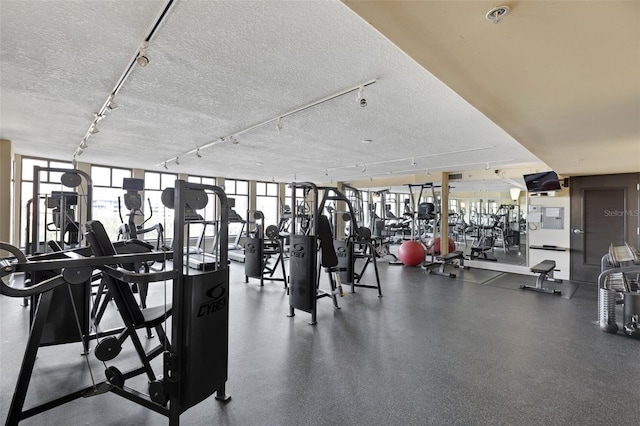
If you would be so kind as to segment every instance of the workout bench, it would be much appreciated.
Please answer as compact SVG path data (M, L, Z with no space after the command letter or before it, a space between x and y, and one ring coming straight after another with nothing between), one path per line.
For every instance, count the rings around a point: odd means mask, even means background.
M436 260L440 262L440 265L437 271L429 269L429 273L434 273L440 275L448 276L452 278L456 278L456 274L450 273L445 272L445 267L449 264L453 264L453 261L459 259L459 263L455 266L461 269L467 269L469 268L464 266L464 251L455 251L450 253L441 255L435 257Z
M521 285L519 289L526 289L541 292L553 294L561 294L561 290L550 289L543 287L544 280L562 283L562 279L553 279L553 272L556 266L555 261L551 260L545 260L530 268L531 272L539 274L537 278L535 287L526 285Z

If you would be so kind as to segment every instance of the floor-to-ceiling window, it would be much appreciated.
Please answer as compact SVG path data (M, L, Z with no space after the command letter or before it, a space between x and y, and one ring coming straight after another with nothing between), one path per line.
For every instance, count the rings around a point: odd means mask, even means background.
M264 222L265 226L277 224L278 218L278 184L258 181L256 184L256 209L261 211L264 215Z
M164 206L161 200L162 191L167 188L175 186L175 182L177 178L177 174L152 172L146 171L144 175L145 185L144 197L151 206L152 218L148 223L149 226L153 224L161 223L164 227L165 237L169 239L173 238L173 230L174 210Z
M123 222L127 224L129 212L126 208L123 199L123 179L132 177L132 173L130 169L117 168L100 166L91 166L91 175L93 186L92 219L98 220L104 225L105 229L112 240L118 239L118 229ZM142 205L143 213L149 207Z
M231 179L225 179L224 184L224 188L228 198L233 200L234 207L231 207L242 220L246 220L247 216L247 211L249 204L249 189L248 181ZM244 232L244 226L238 220L234 220L231 218L229 225L229 234L234 236Z
M26 243L31 240L31 234L27 235L27 224L31 219L28 214L31 210L33 202L40 202L38 223L40 224L39 229L39 241L47 241L51 239L58 240L59 238L54 237L54 233L59 232L55 227L52 217L52 209L47 208L44 203L44 199L32 201L33 192L34 167L50 168L73 169L73 163L26 157L22 157L21 166L22 172L20 186L20 232L19 243L21 247L25 247ZM60 182L62 173L56 172L41 172L39 177L40 185L40 194L50 194L54 191L66 192L75 190L63 186ZM31 222L30 226L34 226ZM75 211L72 206L70 206Z

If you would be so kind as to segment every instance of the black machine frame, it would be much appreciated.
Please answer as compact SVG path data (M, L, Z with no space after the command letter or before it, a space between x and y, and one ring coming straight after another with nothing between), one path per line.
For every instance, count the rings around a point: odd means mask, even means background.
M77 193L75 203L78 204L78 197L84 197L86 210L77 213L86 215L85 220L91 220L92 192L92 181L90 176L86 172L75 169L44 167L35 165L33 169L33 184L31 204L31 222L27 225L31 235L27 233L26 252L32 254L41 252L40 239L40 201L42 198L40 191L41 185L41 172L54 173L61 173L61 185L70 188L75 188L83 184L86 185L86 194L81 196ZM60 248L65 248L64 231L70 221L66 214L67 206L70 202L71 196L62 192L60 195L58 221L54 221L59 229L62 231L60 237L56 242ZM80 228L75 231L80 233ZM70 178L65 179L66 175Z
M249 283L249 278L256 278L260 280L260 286L264 286L264 280L279 281L284 283L284 289L288 289L287 282L287 276L284 261L284 236L280 234L278 226L272 225L265 228L264 219L264 215L262 211L249 209L247 212L247 234L245 238L245 283ZM281 273L281 277L274 275L280 265ZM276 259L273 265L268 264L272 257Z
M39 261L67 258L63 251L72 245L80 249L82 245L80 234L80 223L84 220L91 220L91 212L93 189L92 178L83 170L37 166L33 166L33 182L30 215L27 219L27 235L25 247L26 253L36 256ZM54 290L52 296L52 304L58 308L50 311L39 344L43 346L82 341L84 342L86 352L90 331L90 314L88 304L92 287L88 286L74 286L68 291L61 289ZM58 213L53 215L53 223L56 228L56 238L46 243L40 241L41 221L41 201L44 201L45 238L49 229L47 210L51 201L55 202ZM43 172L49 175L53 173L60 174L60 185L73 191L52 191L51 196L41 193ZM56 275L56 271L40 270L26 273L26 285L44 280ZM39 295L30 296L30 322L34 323ZM68 232L77 234L75 244L66 244L64 234ZM79 209L73 214L80 217L69 216L69 205L75 205ZM76 313L70 307L74 302L78 308ZM78 335L76 325L78 321L82 334ZM78 187L85 192L80 193ZM54 192L58 193L56 198Z
M294 182L289 185L292 189L292 201L294 205L290 237L289 284L289 317L295 316L295 309L302 310L311 314L310 326L317 324L317 300L326 297L331 297L335 309L340 309L337 299L338 295L343 295L341 286L337 286L332 274L337 274L346 268L341 268L334 247L331 226L327 217L321 214L318 199L319 191L317 186L310 182ZM330 290L326 291L320 288L320 267L324 267L329 276ZM303 191L303 199L301 203L297 203L298 188ZM320 249L321 255L317 257Z
M337 209L333 212L333 221L334 236L333 243L338 260L340 282L351 286L351 292L355 293L356 287L377 289L379 298L382 294L377 264L378 253L371 239L371 232L367 233L357 224L357 214L349 198L336 187L318 186L318 190L323 192L323 196L318 208L318 212L322 212L330 201L345 203L347 210L342 212ZM376 285L364 284L361 280L367 268L373 262L376 281ZM338 231L340 227L339 218L344 222L351 222L347 238L341 239ZM355 265L356 259L366 259L361 271L356 272Z

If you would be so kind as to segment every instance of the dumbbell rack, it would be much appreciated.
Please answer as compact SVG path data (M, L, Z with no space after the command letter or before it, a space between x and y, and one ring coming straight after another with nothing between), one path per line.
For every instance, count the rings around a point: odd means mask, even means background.
M615 245L611 244L608 252L602 257L601 264L601 273L598 278L598 318L599 324L602 330L607 332L616 333L619 329L616 319L616 305L624 303L624 295L634 295L638 290L638 278L640 275L640 257L638 251L631 245L626 242L621 245Z

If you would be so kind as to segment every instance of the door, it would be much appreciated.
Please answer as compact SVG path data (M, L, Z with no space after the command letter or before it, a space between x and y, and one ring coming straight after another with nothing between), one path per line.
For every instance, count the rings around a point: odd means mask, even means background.
M624 242L628 242L637 248L640 242L639 229L640 224L639 209L639 194L640 174L627 174L577 177L571 178L571 280L595 283L600 272L600 264L602 256L607 253L611 243L615 244Z

